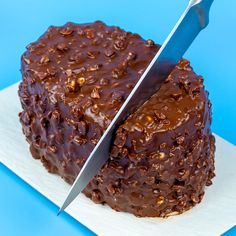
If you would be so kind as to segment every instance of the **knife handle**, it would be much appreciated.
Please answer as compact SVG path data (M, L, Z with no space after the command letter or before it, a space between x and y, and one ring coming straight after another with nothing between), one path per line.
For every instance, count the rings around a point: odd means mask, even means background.
M198 17L200 26L202 29L206 27L208 25L209 21L209 14L210 8L214 0L190 0L189 3L188 7L194 9L194 10Z

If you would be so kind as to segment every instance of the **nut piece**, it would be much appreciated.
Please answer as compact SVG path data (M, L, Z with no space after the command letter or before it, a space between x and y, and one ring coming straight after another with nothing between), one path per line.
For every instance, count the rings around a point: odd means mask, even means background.
M82 68L75 69L74 68L73 73L77 75L81 73L86 71L85 67L80 67Z
M85 82L85 78L83 77L79 77L77 81L80 85L83 85Z
M146 41L146 45L149 47L154 46L154 44L155 44L153 40L150 39Z
M95 59L96 57L96 52L90 51L88 51L87 54L88 57L92 59Z
M146 119L148 122L149 123L153 123L154 121L154 120L151 116L147 115L146 118Z
M48 146L47 148L48 152L55 153L57 152L57 150L56 146L52 145L53 146Z
M109 84L109 80L105 78L101 78L100 81L100 85L108 85Z
M68 92L74 93L78 91L79 87L79 86L76 80L73 79L72 81L71 78L69 78L67 84L67 86L66 86L68 90Z
M155 114L158 120L162 120L166 119L166 117L162 112L154 111Z
M65 27L60 30L60 34L64 35L62 36L67 36L72 34L73 32L73 31L70 27L66 26L68 27Z
M165 199L163 196L159 196L157 199L157 205L160 205L164 203Z
M96 64L87 68L87 71L95 71L99 70L102 66L102 64Z
M91 97L96 99L100 98L100 96L99 92L97 88L94 88L91 94Z
M165 158L165 153L163 152L159 152L158 156L160 160L161 158L161 160Z
M29 60L31 59L29 59L24 56L22 57L25 63L29 65L31 61Z
M58 44L57 45L57 49L60 51L66 51L68 49L65 43L60 43Z
M129 52L127 56L127 61L131 61L136 59L137 55L133 52Z
M65 72L67 76L71 76L72 74L72 70L71 69L67 69Z
M144 130L143 126L139 123L137 121L134 126L134 129L138 131L139 132L143 132Z
M176 140L177 144L181 145L184 141L185 140L184 136L180 136L176 138Z
M183 59L177 64L177 68L181 70L186 70L191 71L191 68L189 67L190 63L188 60L184 59Z
M116 52L110 49L106 49L104 53L106 57L110 58L114 58L116 54Z
M46 64L50 61L48 56L44 55L43 55L40 60L41 65L42 64Z
M86 32L86 36L88 39L92 39L96 36L94 34L91 30L87 30Z
M124 50L126 47L126 45L124 41L122 40L116 40L114 44L114 48L117 50Z

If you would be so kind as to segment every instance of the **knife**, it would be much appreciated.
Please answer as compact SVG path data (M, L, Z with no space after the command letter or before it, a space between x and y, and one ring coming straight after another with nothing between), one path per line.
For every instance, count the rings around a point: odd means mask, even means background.
M209 10L214 0L190 0L187 7L157 53L152 60L135 86L113 119L108 127L91 153L73 184L67 196L58 213L58 215L70 204L87 185L107 161L109 157L110 148L116 128L133 112L155 93L160 87L165 80L189 47L200 31L208 25L209 19Z

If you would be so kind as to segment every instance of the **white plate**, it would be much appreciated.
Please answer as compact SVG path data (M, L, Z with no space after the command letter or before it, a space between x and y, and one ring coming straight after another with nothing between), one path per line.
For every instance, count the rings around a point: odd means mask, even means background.
M226 231L236 224L236 147L216 135L216 144L217 148L216 155L216 176L213 181L213 185L207 188L203 201L192 209L181 215L171 217L167 219L151 218L138 218L130 214L117 212L106 206L94 204L91 200L82 195L77 198L67 210L70 215L99 235L152 235L183 236L204 235L208 236L219 235ZM30 185L58 206L60 206L67 194L70 186L63 181L59 176L48 173L39 161L34 160L30 154L29 149L21 130L21 126L18 119L18 113L21 109L17 93L18 84L16 84L0 92L0 161Z

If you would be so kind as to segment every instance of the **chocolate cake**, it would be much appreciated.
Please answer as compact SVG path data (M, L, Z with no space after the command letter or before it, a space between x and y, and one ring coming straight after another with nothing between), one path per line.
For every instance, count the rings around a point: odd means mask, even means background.
M144 40L137 34L133 34L116 27L110 27L98 21L91 24L78 24L68 23L61 27L49 27L46 33L35 42L27 46L27 50L22 57L22 73L23 79L19 87L19 95L23 110L19 115L25 136L30 145L30 150L34 158L40 159L49 172L57 173L68 183L72 184L92 150L95 146L103 133L160 47L151 40ZM129 212L139 216L165 217L169 215L181 213L191 208L202 200L205 186L211 185L214 174L214 161L215 141L210 129L211 119L211 104L208 98L208 92L204 89L203 78L195 74L187 60L182 59L168 77L159 90L135 112L117 129L109 158L107 162L86 188L83 192L96 203L106 203L115 210Z

